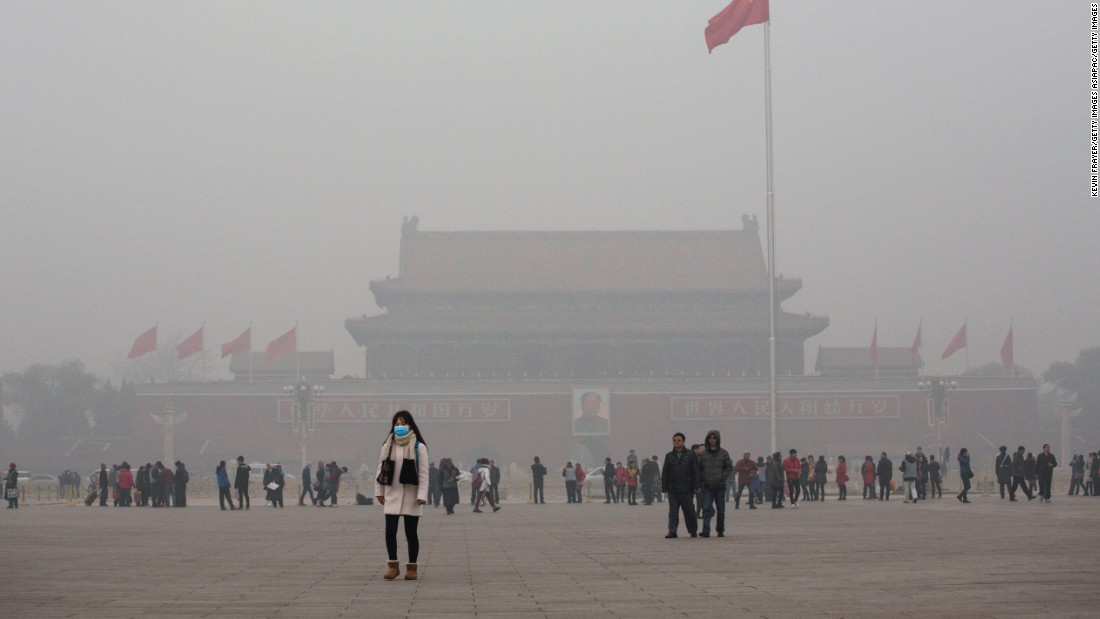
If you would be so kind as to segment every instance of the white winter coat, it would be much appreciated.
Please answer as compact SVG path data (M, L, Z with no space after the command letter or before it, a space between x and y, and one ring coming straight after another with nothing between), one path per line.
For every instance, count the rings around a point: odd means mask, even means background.
M399 483L400 475L404 459L402 455L404 450L395 443L393 451L394 467L393 484L389 486L384 486L375 482L375 497L380 496L384 498L384 514L391 515L422 516L423 512L423 506L417 504L417 498L427 503L429 484L429 459L427 447L422 443L418 443L417 447L418 459L417 463L419 484L415 486ZM381 465L388 455L388 451L384 443L380 456L377 470L381 470Z

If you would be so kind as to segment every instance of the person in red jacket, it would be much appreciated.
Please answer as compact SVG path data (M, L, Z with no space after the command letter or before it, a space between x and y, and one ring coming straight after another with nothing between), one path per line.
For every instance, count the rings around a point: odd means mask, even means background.
M132 503L131 493L134 486L134 479L132 474L130 465L124 461L118 474L119 506L130 506Z
M735 509L739 509L739 505L743 491L749 487L748 504L750 509L756 509L754 498L754 494L750 486L758 470L756 462L752 460L750 452L743 452L743 458L736 463L734 469L737 475L737 488L735 496Z
M867 455L861 469L862 478L864 483L863 496L864 499L876 499L875 485L876 479L876 467L872 456Z
M836 467L836 481L838 485L839 495L838 500L846 500L846 482L848 481L846 459L844 456L838 456L838 461Z
M783 461L784 469L788 487L788 491L791 507L797 508L797 502L801 494L800 478L801 474L801 463L796 449L789 450L789 457Z

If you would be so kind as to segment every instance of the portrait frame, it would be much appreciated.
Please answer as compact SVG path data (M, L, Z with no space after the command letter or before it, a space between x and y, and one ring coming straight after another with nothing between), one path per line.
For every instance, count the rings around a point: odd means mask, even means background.
M572 403L571 426L573 436L610 436L610 390L605 387L600 388L586 387L574 387L572 393ZM598 397L598 408L593 409L596 403ZM588 407L588 413L586 416L586 407ZM591 414L594 410L595 414Z

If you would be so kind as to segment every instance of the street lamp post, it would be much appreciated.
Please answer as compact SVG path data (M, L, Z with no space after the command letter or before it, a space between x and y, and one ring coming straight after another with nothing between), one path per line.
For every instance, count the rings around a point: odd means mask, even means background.
M284 394L294 397L293 404L293 432L302 438L301 452L303 469L307 461L306 446L306 439L313 434L315 417L311 401L320 398L324 391L324 386L319 384L311 384L303 381L296 384L288 384L283 387ZM308 482L304 479L303 484Z
M928 392L927 405L929 425L935 428L939 450L943 448L943 439L942 430L949 424L950 406L948 392L958 387L957 382L939 378L930 378L917 383L921 390Z

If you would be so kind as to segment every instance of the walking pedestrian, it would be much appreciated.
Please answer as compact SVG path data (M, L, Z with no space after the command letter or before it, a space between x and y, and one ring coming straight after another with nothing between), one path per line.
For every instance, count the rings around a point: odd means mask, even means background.
M724 537L726 493L727 481L733 472L734 466L728 451L721 447L721 437L718 430L711 430L706 435L703 446L702 455L698 457L701 476L700 482L703 510L703 526L700 535L705 538L710 538L710 524L712 517L717 516L715 530L718 537Z
M737 484L736 493L734 499L735 505L735 509L738 509L744 489L749 487L748 502L749 509L755 509L754 493L751 487L753 482L757 478L758 467L751 457L751 453L747 451L743 453L743 458L736 463L734 467L737 475Z
M679 432L673 435L673 449L666 454L661 475L662 491L668 495L669 510L667 538L676 538L679 524L679 512L683 512L686 529L692 538L697 537L697 524L693 502L694 494L701 492L699 464L694 452L685 447L685 436Z
M942 480L940 463L936 461L936 456L931 455L927 467L928 478L931 485L931 495L935 498L942 498Z
M440 479L439 483L442 493L442 499L447 515L454 515L454 508L459 501L458 484L459 471L450 458L446 458L440 461L439 474Z
M767 490L771 496L772 509L783 508L784 471L780 452L776 452L767 458L765 465L765 482L767 486Z
M1010 502L1016 502L1016 490L1022 487L1024 493L1027 497L1029 501L1035 498L1030 489L1026 480L1027 474L1027 465L1025 455L1025 447L1021 445L1013 456L1012 461L1012 484L1010 490Z
M961 448L957 456L957 460L959 465L959 475L963 484L963 488L956 498L963 503L971 503L968 499L968 493L971 486L970 480L974 475L971 468L970 456L967 448Z
M215 476L219 494L219 504L222 511L226 510L226 502L228 501L230 511L235 509L230 489L230 483L226 467L226 463L223 459L216 468Z
M307 493L311 500L311 505L316 505L316 499L312 486L313 482L313 476L311 468L311 463L307 461L302 469L300 481L301 483L301 488L299 500L299 506L304 506L304 499Z

